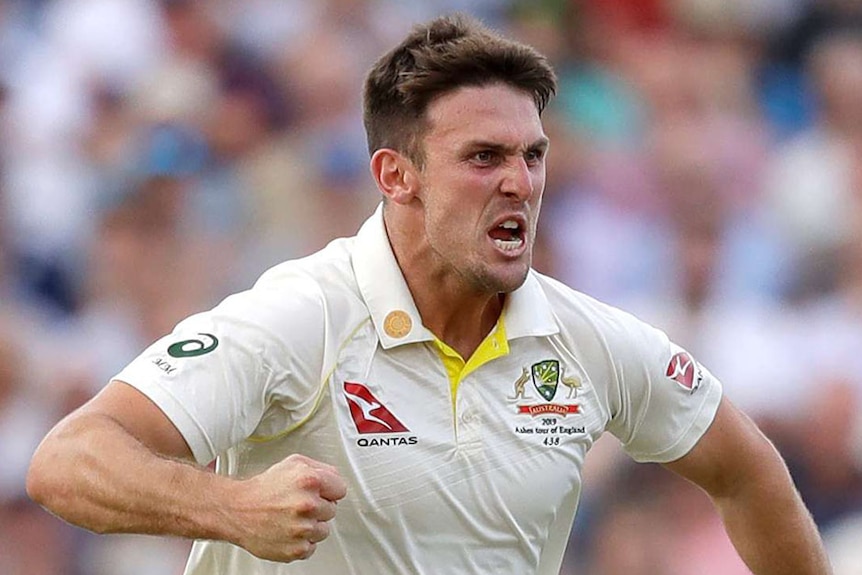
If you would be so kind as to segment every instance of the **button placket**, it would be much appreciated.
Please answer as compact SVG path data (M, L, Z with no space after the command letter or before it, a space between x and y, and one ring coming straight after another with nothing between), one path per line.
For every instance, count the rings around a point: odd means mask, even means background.
M482 419L479 411L470 400L470 396L469 392L465 387L466 382L462 382L461 389L461 396L459 401L458 426L458 435L457 440L460 447L462 447L481 444L481 428Z

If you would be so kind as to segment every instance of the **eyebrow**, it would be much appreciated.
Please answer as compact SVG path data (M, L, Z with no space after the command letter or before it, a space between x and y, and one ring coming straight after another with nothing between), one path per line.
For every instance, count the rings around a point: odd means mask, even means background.
M465 143L464 150L483 149L491 150L498 153L507 154L515 154L521 146L507 146L496 142L480 140L476 140ZM550 142L548 138L543 136L526 147L526 150L544 150L548 148Z

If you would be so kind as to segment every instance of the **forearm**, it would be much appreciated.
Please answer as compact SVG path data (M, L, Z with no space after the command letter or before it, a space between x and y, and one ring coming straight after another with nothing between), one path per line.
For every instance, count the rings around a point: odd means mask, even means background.
M28 491L33 499L70 523L100 533L139 533L168 535L191 538L229 539L230 516L219 500L230 500L229 492L234 482L193 464L156 455L109 417L93 415L84 418L74 418L60 424L46 439L34 455L28 480Z
M816 527L782 463L771 463L773 468L770 473L741 487L735 492L714 500L725 524L727 533L742 558L755 575L827 575L833 573Z

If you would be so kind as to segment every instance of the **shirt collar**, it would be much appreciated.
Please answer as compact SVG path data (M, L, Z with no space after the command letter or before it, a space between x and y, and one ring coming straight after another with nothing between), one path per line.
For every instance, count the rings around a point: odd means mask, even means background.
M559 326L553 313L545 292L540 283L537 272L531 269L528 274L524 284L514 291L506 298L506 302L503 312L505 320L505 327L508 340L532 336L536 337L547 336L559 333Z
M400 345L434 340L434 336L422 323L419 313L390 245L383 220L383 207L382 202L370 218L364 223L358 232L352 258L354 272L359 289L368 309L382 348L387 349ZM559 331L546 296L540 285L535 273L531 270L524 284L507 297L504 312L505 328L509 340L519 337L551 335Z

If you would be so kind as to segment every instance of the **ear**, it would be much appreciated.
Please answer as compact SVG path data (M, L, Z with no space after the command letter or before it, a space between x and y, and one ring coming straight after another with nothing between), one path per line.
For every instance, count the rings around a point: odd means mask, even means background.
M418 172L412 161L393 149L381 148L374 152L370 161L370 168L377 185L384 197L397 204L407 204L416 198L419 186Z

